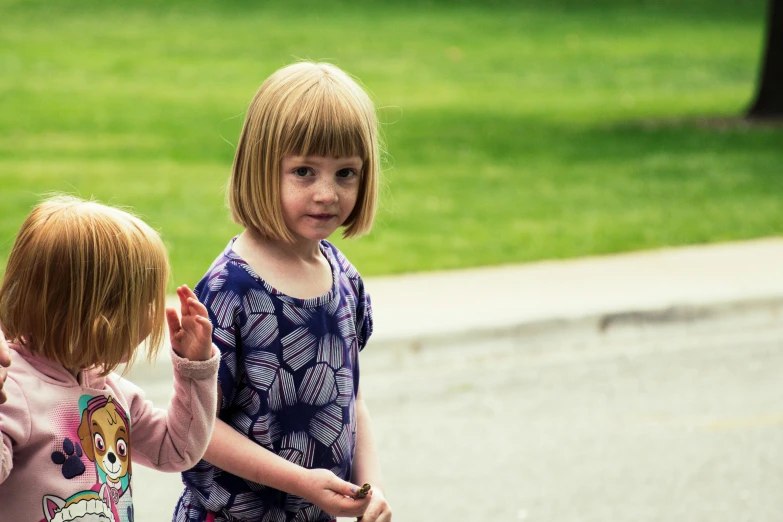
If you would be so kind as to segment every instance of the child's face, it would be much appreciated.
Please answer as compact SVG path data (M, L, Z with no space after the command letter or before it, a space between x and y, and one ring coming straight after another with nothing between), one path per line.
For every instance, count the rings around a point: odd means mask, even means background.
M362 159L356 156L335 158L318 156L284 156L281 166L281 204L285 224L297 239L316 240L326 239L349 217L356 203L360 184L360 177L363 165Z

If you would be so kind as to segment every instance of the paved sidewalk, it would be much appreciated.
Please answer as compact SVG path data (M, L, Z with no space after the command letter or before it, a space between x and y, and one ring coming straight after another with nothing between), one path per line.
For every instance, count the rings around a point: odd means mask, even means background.
M599 328L613 321L641 319L664 321L690 315L711 314L737 307L778 307L783 301L783 237L740 242L687 247L560 261L551 261L519 265L367 279L366 284L372 298L376 328L372 343L414 348L424 343L488 335L497 336L516 335L528 328L561 327L571 321L594 320Z

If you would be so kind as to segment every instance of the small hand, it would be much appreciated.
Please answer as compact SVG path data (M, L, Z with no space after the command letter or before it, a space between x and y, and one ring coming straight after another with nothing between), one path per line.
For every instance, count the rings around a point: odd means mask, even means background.
M378 488L373 488L373 492L370 503L362 517L360 517L361 522L390 522L392 519L392 512L382 492Z
M364 514L372 499L372 492L363 499L356 499L352 497L361 489L353 484L342 480L329 470L321 469L308 470L304 494L300 495L331 515L335 517L358 517Z
M0 404L6 403L7 395L3 389L5 381L7 377L7 368L11 365L10 355L10 351L3 333L0 329Z
M206 307L197 300L195 294L185 284L176 290L181 306L181 322L174 308L166 308L166 314L173 350L181 357L195 361L204 361L210 359L212 355L212 327Z

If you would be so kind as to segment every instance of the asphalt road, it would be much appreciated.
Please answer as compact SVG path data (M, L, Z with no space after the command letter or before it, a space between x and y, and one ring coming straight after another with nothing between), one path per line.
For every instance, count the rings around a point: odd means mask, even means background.
M783 342L783 317L771 311L739 311L725 316L673 320L631 318L599 331L589 325L569 325L507 339L428 347L419 351L383 353L370 345L362 356L362 388L371 410L394 519L400 522L466 520L573 522L707 520L714 522L778 522L783 519ZM168 520L181 487L178 475L169 475L134 467L136 521ZM140 364L132 375L157 404L166 404L171 384L165 367L152 371Z

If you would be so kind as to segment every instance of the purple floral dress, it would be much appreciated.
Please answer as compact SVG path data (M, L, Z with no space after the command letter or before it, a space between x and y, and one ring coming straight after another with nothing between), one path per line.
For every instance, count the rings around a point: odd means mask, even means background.
M333 285L328 293L312 299L297 299L281 293L262 280L232 248L233 239L196 287L195 292L208 309L213 326L213 339L222 354L218 380L222 393L220 418L256 443L286 459L304 467L329 469L342 479L350 480L356 437L356 416L355 401L359 383L359 351L363 349L372 332L372 313L370 300L359 274L334 245L322 240L319 247L332 269ZM314 522L329 521L333 518L302 498L242 479L202 460L198 465L182 474L185 489L176 507L174 520L179 522L214 521Z

